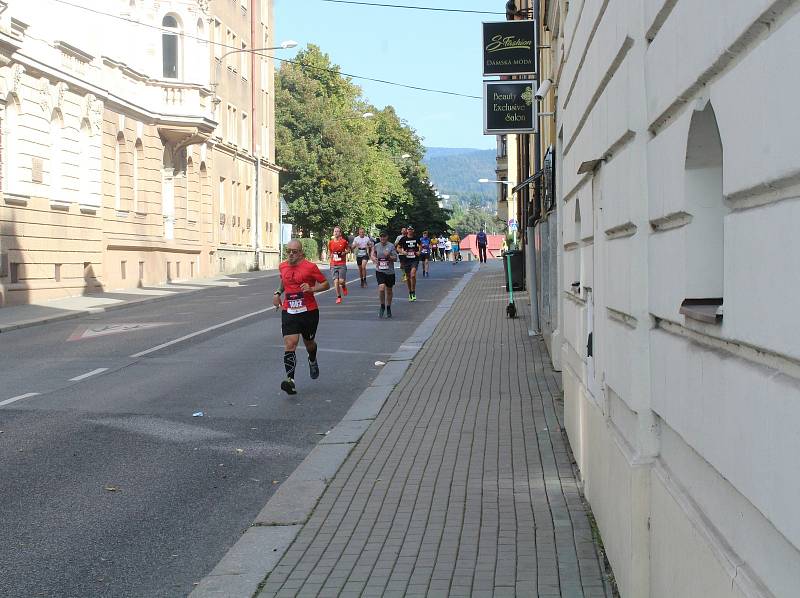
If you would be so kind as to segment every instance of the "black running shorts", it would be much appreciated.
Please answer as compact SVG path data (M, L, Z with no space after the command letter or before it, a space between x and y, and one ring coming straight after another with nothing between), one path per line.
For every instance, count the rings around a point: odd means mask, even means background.
M282 336L301 335L306 340L313 340L317 331L319 320L319 309L314 309L298 314L290 314L283 310L281 324Z
M378 284L381 285L382 284L391 289L395 284L396 278L394 273L387 273L379 271L376 271L376 279Z
M410 274L412 269L417 269L419 265L419 259L413 259L407 258L405 262L402 264L403 270L407 273L405 274Z

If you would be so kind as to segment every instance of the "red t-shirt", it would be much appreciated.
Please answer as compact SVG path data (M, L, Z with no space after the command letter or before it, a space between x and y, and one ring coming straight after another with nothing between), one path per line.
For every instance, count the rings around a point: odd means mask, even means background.
M332 266L340 266L346 264L346 257L349 246L349 242L343 237L338 240L332 238L328 244L328 248L330 256L330 262Z
M324 282L326 279L316 264L304 259L296 265L291 265L288 261L280 263L279 270L284 290L284 299L282 309L292 314L301 313L318 309L313 292L303 292L299 289L302 283L306 283L313 287L316 282Z

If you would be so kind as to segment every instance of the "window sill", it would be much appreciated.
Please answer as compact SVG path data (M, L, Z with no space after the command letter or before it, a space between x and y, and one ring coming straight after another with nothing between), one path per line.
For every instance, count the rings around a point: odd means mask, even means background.
M79 204L79 209L81 213L88 214L96 214L99 209L99 206L91 204Z
M4 192L4 202L9 205L23 206L27 206L31 196L10 192Z
M690 319L706 323L715 324L721 323L723 318L723 298L701 298L699 299L686 299L682 302L679 313Z
M130 212L128 210L124 210L116 209L115 212L115 216L119 218L126 218L128 217Z
M146 218L147 214L146 212L143 212L136 210L134 212L134 217L139 218L137 219L142 219Z
M69 211L72 203L73 202L55 199L49 199L50 208L54 210L65 211Z

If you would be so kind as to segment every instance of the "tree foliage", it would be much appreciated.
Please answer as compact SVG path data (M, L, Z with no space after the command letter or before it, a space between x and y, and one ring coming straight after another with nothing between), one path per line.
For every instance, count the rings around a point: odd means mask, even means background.
M379 111L362 98L361 89L341 74L338 67L318 47L312 45L298 54L295 62L283 63L276 75L276 161L286 170L280 174L282 193L289 206L289 221L300 227L305 235L325 236L337 224L349 232L362 225L368 229L385 227L390 220L410 218L430 218L443 225L448 215L440 209L426 182L427 172L421 163L424 153L421 139L411 127L399 118L391 106ZM362 117L367 111L375 115L370 120Z

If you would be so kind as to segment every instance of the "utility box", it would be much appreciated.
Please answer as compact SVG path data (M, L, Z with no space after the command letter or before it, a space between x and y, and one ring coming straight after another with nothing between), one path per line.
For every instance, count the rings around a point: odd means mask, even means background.
M519 249L510 250L503 254L504 266L506 269L506 290L509 291L507 268L506 260L510 259L511 283L514 291L520 291L525 289L525 279L524 256L524 252Z

